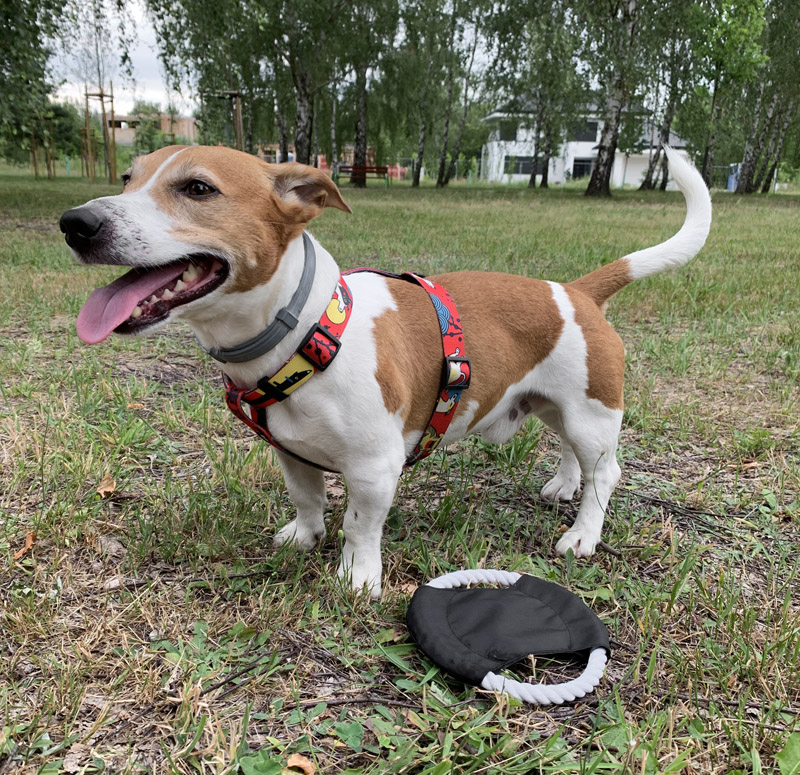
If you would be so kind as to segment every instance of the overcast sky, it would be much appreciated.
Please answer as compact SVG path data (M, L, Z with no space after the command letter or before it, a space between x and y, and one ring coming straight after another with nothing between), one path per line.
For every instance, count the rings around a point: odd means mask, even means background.
M142 7L137 3L131 8L136 28L136 44L130 52L133 65L134 83L123 77L119 72L113 77L115 114L129 114L135 100L143 100L160 104L161 108L165 110L169 97L158 56L155 32ZM57 91L57 98L84 104L84 84L68 74L69 66L55 69L57 74L61 68L62 76L72 82L64 83ZM173 93L173 99L181 115L190 115L196 105L189 94L183 96ZM100 106L95 101L95 108ZM91 92L94 85L90 85Z

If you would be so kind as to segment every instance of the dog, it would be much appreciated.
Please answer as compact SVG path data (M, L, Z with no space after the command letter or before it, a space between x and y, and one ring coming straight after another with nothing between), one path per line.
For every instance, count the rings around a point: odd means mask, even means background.
M94 345L113 333L142 335L179 318L189 323L201 345L213 353L240 353L222 366L228 385L247 392L288 362L328 308L337 319L345 316L343 302L353 305L334 360L325 370L297 369L283 382L298 388L264 411L297 517L275 534L275 546L290 542L309 550L325 535L324 513L327 500L322 468L341 472L347 483L349 500L343 523L344 542L338 574L376 598L381 594L381 534L405 461L424 435L427 448L436 446L430 412L439 402L447 405L453 392L442 391L442 371L461 375L467 363L472 381L460 394L442 443L450 443L476 432L495 444L508 441L533 414L561 437L561 460L556 474L542 489L542 498L551 502L572 500L584 480L583 494L574 524L558 539L556 552L589 558L599 542L607 503L621 473L615 454L623 410L624 344L603 316L608 300L631 281L686 263L703 247L711 224L711 203L707 188L693 166L668 148L670 170L686 201L687 213L680 231L662 244L632 253L565 284L497 273L462 271L427 278L449 292L461 321L467 360L451 359L443 365L442 333L423 282L367 271L342 276L334 258L304 230L327 206L351 213L335 183L320 170L295 163L269 165L250 155L222 147L171 146L138 158L123 176L123 193L99 198L64 213L59 225L79 262L130 267L128 274L94 292L79 314L77 326L81 340ZM249 347L281 317L284 336L266 351ZM307 294L301 308L285 314L303 283ZM308 250L314 254L316 265L310 281L307 276Z

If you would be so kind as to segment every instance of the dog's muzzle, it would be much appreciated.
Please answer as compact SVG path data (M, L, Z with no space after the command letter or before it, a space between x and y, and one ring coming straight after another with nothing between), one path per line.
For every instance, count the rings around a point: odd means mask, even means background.
M88 206L83 206L66 211L61 217L59 223L60 229L65 235L66 243L74 250L80 253L88 251L100 236L105 223L104 219Z

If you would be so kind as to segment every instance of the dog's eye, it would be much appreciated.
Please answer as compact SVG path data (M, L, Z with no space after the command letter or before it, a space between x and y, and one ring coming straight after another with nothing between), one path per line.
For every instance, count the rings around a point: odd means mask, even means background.
M215 188L208 184L200 180L192 180L184 186L183 190L188 196L198 198L206 197L217 192Z
M123 187L127 186L131 178L131 174L129 173L124 173L121 177L123 185Z

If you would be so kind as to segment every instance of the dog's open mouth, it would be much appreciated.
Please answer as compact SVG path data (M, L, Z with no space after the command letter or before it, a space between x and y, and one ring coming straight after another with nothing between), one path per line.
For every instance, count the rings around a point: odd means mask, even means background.
M77 321L78 336L87 344L100 343L113 332L125 334L137 333L166 318L171 310L206 295L221 285L227 277L229 270L227 263L216 257L198 253L164 266L151 269L135 268L107 286L95 290L80 311Z

